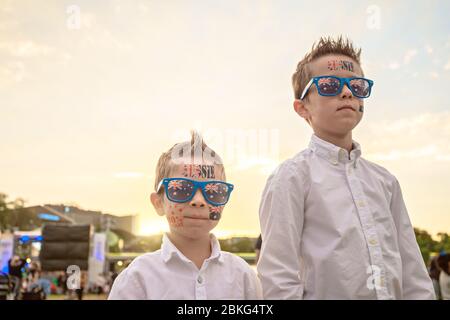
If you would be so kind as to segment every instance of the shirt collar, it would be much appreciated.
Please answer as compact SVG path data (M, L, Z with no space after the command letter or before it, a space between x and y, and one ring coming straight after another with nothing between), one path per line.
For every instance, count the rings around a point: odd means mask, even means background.
M166 263L173 257L177 257L181 260L188 263L191 262L170 240L166 233L165 233L162 240L161 253L163 261ZM217 259L220 263L224 261L223 255L221 252L220 244L214 234L210 234L211 249L211 256L206 260L213 260Z
M350 158L347 150L324 140L320 139L317 135L313 134L310 141L309 145L309 149L316 153L319 156L330 162L331 164L336 165L340 163L352 163L355 168L356 167L361 155L361 145L354 140L352 140L352 149L350 153Z

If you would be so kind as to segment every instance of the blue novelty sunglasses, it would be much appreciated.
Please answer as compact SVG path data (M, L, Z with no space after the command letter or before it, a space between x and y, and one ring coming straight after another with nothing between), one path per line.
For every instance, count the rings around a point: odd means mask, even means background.
M371 89L374 83L373 81L365 78L359 77L354 77L344 78L333 76L318 76L311 79L306 86L301 95L300 100L303 100L311 86L314 83L318 91L319 95L324 96L335 96L341 93L344 85L348 85L347 86L355 97L363 99L370 97Z
M235 185L221 181L198 181L185 178L164 178L158 183L157 194L163 185L164 187L167 198L171 201L179 203L184 203L189 201L192 199L199 188L201 189L204 199L210 204L214 206L221 206L226 204Z

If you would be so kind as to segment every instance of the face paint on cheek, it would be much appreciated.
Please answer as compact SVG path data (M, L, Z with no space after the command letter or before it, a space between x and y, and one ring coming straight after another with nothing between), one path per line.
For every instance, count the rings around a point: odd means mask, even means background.
M168 217L169 225L173 227L182 227L183 225L183 216L172 215Z
M329 61L328 62L328 69L334 71L340 70L344 70L352 72L354 71L353 61L339 60L331 60Z
M184 216L182 215L183 209L178 207L178 205L174 204L176 205L170 205L170 213L168 217L167 218L170 226L175 227L181 227L183 226L183 222Z
M210 217L210 220L220 220L222 211L223 211L223 206L209 206Z
M214 165L196 165L190 164L188 165L184 165L183 172L183 176L187 178L198 178L211 179L215 179Z

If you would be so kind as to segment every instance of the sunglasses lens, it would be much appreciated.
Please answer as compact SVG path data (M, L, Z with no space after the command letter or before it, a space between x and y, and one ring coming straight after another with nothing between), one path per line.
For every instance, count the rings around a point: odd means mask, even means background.
M213 203L219 204L223 204L227 202L229 197L230 191L230 190L227 184L218 182L215 182L207 184L206 185L204 189L204 196L207 197L207 200Z
M317 85L318 90L321 95L335 95L338 93L340 86L340 80L336 78L330 77L323 77L325 78L320 78L317 83L318 83L318 87Z
M364 98L369 96L370 92L370 86L369 82L365 79L351 79L350 82L351 89L354 95L360 98Z
M185 180L171 180L168 184L167 196L169 200L179 202L185 201L191 197L193 193L194 189L194 186L192 182Z

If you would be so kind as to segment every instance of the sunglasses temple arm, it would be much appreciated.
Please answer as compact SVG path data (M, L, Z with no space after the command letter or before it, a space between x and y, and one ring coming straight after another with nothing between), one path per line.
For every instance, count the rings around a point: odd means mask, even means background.
M162 179L158 184L156 191L156 193L160 193L159 192L163 184L163 180L165 179Z
M311 86L314 80L314 78L312 78L308 83L304 89L300 97L300 100L303 100L307 92Z

